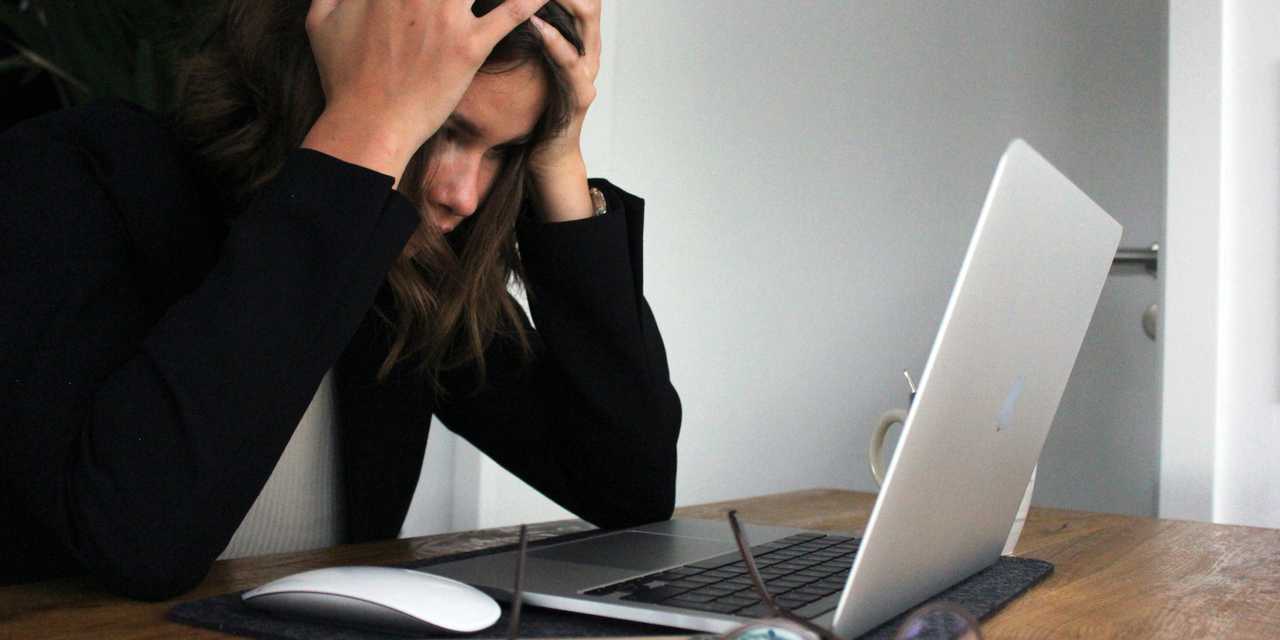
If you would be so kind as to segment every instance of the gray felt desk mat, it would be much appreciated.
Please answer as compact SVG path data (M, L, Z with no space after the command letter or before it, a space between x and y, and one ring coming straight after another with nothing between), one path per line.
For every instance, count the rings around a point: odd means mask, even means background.
M337 626L324 623L281 618L245 606L240 599L240 591L175 605L168 613L170 620L198 627L249 637L285 640L379 640L402 639L407 636ZM947 601L960 605L980 620L987 618L1052 573L1054 565L1041 560L1004 556L990 567L934 597L930 602ZM684 635L697 634L691 631L526 606L522 608L520 636L525 638ZM398 565L413 568L427 568L432 564L515 549L515 544ZM502 617L489 629L468 636L448 635L441 638L505 638L509 609L504 604ZM906 613L863 636L869 639L891 639ZM592 530L529 543L534 547L602 533Z

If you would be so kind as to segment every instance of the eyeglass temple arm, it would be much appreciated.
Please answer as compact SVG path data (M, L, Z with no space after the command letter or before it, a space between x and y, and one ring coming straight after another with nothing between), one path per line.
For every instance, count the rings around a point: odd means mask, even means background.
M775 616L797 623L823 640L843 640L838 636L828 630L805 619L778 605L764 584L746 540L746 536L737 518L737 510L729 510L728 517L733 534L741 556L756 589L767 606Z
M727 513L736 544L749 574L757 591L766 605L775 616L784 616L783 611L766 588L746 541L746 537L737 518L737 510L731 510Z
M519 550L515 575L510 618L507 636L508 640L514 640L518 637L523 591L523 578L525 570L527 543L527 526L522 524L519 533Z

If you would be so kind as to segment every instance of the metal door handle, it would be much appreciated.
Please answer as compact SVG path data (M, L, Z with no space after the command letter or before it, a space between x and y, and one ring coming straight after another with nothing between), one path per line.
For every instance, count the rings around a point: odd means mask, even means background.
M1117 250L1113 265L1134 264L1143 266L1147 272L1154 277L1157 273L1158 267L1158 258L1160 247L1158 243L1154 243L1148 248L1123 247Z
M1154 243L1148 248L1123 247L1117 250L1113 265L1121 265L1132 264L1141 265L1153 277L1157 276L1158 266L1158 259L1160 247L1158 243ZM1156 339L1159 314L1158 304L1152 304L1144 311L1142 319L1142 326L1144 331L1149 338Z

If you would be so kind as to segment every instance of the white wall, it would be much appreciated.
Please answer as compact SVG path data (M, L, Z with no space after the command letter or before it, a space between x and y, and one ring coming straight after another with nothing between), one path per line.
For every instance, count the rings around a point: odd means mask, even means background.
M1177 260L1176 268L1200 275L1171 281L1167 295L1189 307L1217 302L1215 315L1186 324L1187 340L1166 346L1166 384L1185 389L1191 398L1166 398L1165 479L1161 515L1280 528L1280 440L1276 432L1280 406L1280 250L1280 33L1280 5L1271 0L1228 0L1222 3L1176 0L1171 6L1172 37L1206 43L1200 53L1171 48L1171 111L1180 110L1186 117L1170 121L1170 259ZM1187 311L1205 317L1204 307Z
M1224 5L1222 206L1221 305L1220 323L1222 352L1219 361L1222 398L1218 419L1218 446L1215 453L1220 480L1214 487L1214 520L1280 528L1280 436L1277 432L1280 404L1280 342L1277 338L1280 315L1280 253L1277 249L1280 232L1280 4L1272 0L1231 0Z
M1162 309L1163 364L1162 435L1159 510L1162 517L1211 521L1217 403L1220 386L1218 373L1220 250L1220 189L1222 134L1221 128L1222 8L1217 0L1173 0L1170 4L1169 56L1168 181L1166 236L1159 264L1166 281Z
M599 98L589 121L588 166L647 199L646 292L664 332L675 382L685 406L678 499L682 504L816 486L873 489L863 456L871 423L882 410L906 402L901 369L921 370L999 154L1012 136L1026 137L1110 211L1157 211L1163 197L1163 73L1163 57L1142 58L1163 48L1163 1L1132 2L815 2L646 0L605 4L606 57ZM471 497L455 501L448 515L453 526L501 524L562 514L487 462L472 473ZM1059 473L1066 494L1095 471L1093 460L1076 460ZM463 444L454 448L459 470L478 455ZM1145 245L1156 237L1158 222L1126 241ZM1114 446L1153 448L1124 433ZM1155 474L1153 455L1137 456Z

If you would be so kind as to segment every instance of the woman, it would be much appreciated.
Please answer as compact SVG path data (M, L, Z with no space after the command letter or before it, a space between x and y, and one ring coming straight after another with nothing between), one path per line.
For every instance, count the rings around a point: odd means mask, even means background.
M599 62L599 0L525 0L385 2L381 0L232 0L210 42L185 66L182 103L172 123L122 105L67 111L13 127L0 146L0 197L7 225L0 241L0 295L3 299L0 473L0 579L10 582L88 571L118 592L144 599L168 598L197 584L239 528L270 536L323 529L325 545L396 536L414 489L432 414L540 491L596 525L617 526L669 517L673 504L680 403L670 383L662 341L641 290L642 201L602 181L587 182L578 140ZM274 470L303 480L284 502L320 493L322 516L273 522L244 516L273 490ZM296 430L335 444L336 461L288 454ZM326 394L331 379L339 420L298 420ZM505 291L511 278L524 279L537 331Z

